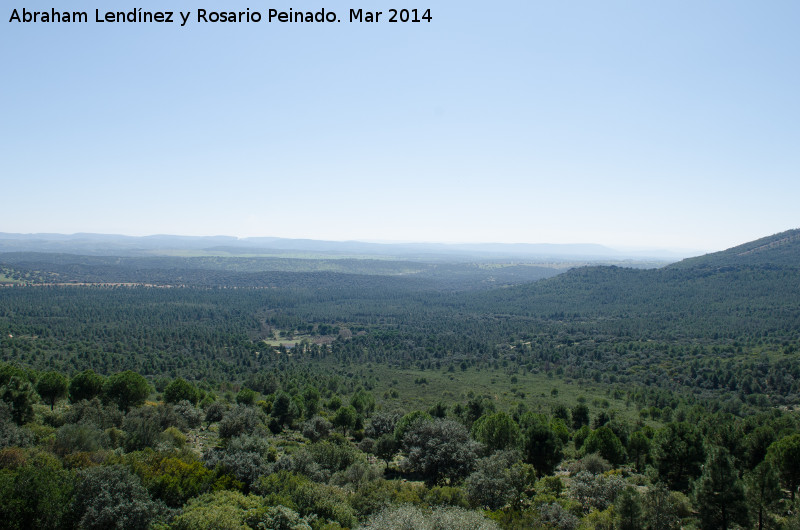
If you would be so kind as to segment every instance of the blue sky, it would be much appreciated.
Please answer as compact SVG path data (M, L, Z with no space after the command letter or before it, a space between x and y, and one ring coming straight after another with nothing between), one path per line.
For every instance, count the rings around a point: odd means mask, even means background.
M56 3L61 10L126 10L136 7L158 10L235 9L334 10L343 22L324 24L112 24L53 25L8 23L12 9L50 9L52 2L3 0L0 42L3 112L0 122L1 232L32 232L270 236L307 238L461 242L598 243L610 246L717 250L800 225L800 4L795 1L533 1L392 3L312 2L255 3L172 0L125 2L65 0ZM350 7L387 11L392 7L431 8L431 24L348 24Z

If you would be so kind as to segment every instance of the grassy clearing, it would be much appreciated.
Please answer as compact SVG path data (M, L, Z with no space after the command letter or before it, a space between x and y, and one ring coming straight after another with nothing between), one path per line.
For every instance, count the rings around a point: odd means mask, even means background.
M302 341L302 338L297 338L289 339L283 338L285 339L262 339L262 342L266 344L271 347L275 347L276 348L282 345L288 348L293 347L298 343Z
M562 404L569 408L576 406L583 397L592 417L603 411L615 411L621 417L630 421L637 421L639 417L638 409L634 403L626 403L625 397L615 398L609 387L584 384L541 373L534 373L510 375L500 370L479 370L471 367L464 371L457 369L450 373L446 367L439 370L399 369L371 363L354 371L375 383L373 392L379 405L388 410L398 409L407 411L419 409L426 410L440 401L449 407L457 403L463 403L475 396L484 396L494 401L497 410L512 410L522 403L531 411L549 413L555 405Z
M276 348L282 345L287 348L291 348L304 341L308 343L328 343L332 341L334 337L328 335L294 334L289 337L270 337L262 339L263 343L271 347Z
M21 281L8 276L2 272L0 272L0 284L20 284L24 282L21 282Z

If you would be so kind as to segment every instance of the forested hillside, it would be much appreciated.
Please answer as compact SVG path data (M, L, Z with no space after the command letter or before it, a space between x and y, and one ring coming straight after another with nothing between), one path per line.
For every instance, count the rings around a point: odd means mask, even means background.
M785 267L796 269L800 266L800 229L795 229L766 237L734 247L724 251L687 259L671 265L670 268L718 268L728 266L740 267L746 266Z
M655 269L488 261L462 262L335 259L104 256L16 253L0 255L0 513L10 528L399 528L403 522L413 528L793 528L800 524L795 496L800 480L800 231L790 231L725 251Z

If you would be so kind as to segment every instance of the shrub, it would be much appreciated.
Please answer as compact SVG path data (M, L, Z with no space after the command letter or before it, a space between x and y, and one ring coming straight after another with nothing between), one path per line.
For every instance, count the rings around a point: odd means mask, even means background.
M205 409L206 413L205 417L205 421L209 422L209 423L221 421L229 408L224 404L219 402L211 402Z
M241 405L237 405L228 411L219 422L219 435L223 438L230 438L245 434L252 434L261 432L263 430L262 426L266 418L261 410L257 408Z
M396 425L401 416L398 412L379 412L370 418L369 422L365 428L365 436L376 439L385 434L393 433Z
M65 412L63 418L66 424L79 424L90 425L102 429L106 429L114 427L119 427L122 425L124 416L120 410L113 404L104 405L99 399L95 397L88 401L84 400L73 402L72 406Z
M65 526L65 520L73 492L74 481L72 472L64 469L54 456L44 453L33 453L23 459L12 457L16 462L15 468L0 470L0 524L5 528L15 528L58 529Z
M605 510L609 505L613 503L617 496L627 485L620 475L595 475L585 471L582 471L571 478L568 489L568 496L577 501L583 506L584 513L589 513L591 508L595 508L599 510Z
M187 400L183 400L174 405L173 409L175 413L187 427L192 429L199 427L202 423L202 413Z
M539 512L541 521L551 527L557 528L561 530L573 530L577 529L580 523L579 518L557 503L553 502L554 503L544 504L539 507Z
M313 483L303 476L284 470L280 470L272 474L261 478L254 488L256 492L264 496L269 504L281 504L294 510L303 516L310 516L314 515L337 523L343 527L353 527L356 522L354 511L349 505L347 496L341 489L326 485Z
M381 470L374 466L362 460L353 463L343 470L334 473L330 480L332 484L343 487L348 487L354 490L357 490L367 484L379 478L382 474Z
M10 411L8 414L9 418L5 420L0 419L0 448L13 447L26 447L33 444L35 441L33 434L27 429L18 426L10 420ZM2 411L5 406L8 411L6 402L0 401L0 417L2 417Z
M282 505L278 505L249 511L245 518L248 525L253 528L275 530L311 530L308 518L301 517L298 513Z
M80 424L68 424L61 427L57 430L53 447L53 451L57 454L63 456L71 453L80 452L93 452L110 446L109 439L105 432L92 425Z
M498 525L494 522L485 518L481 513L450 506L434 508L426 511L410 505L390 507L370 517L366 523L359 528L366 530L447 530L461 528L475 530L490 530L499 529Z
M132 469L141 480L143 485L153 498L157 499L172 507L180 507L190 499L204 493L236 485L231 477L207 468L191 453L185 453L180 456L169 456L151 451L138 452L123 456L122 462Z
M100 466L87 468L79 473L79 482L73 505L73 511L81 528L92 529L108 529L112 528L130 530L147 529L155 517L158 510L157 504L153 502L138 477L122 466Z
M127 451L134 451L143 449L149 447L154 447L158 442L162 440L162 432L166 427L162 427L161 416L157 407L148 406L132 410L128 413L123 421L123 430L125 434L124 446Z
M463 424L448 419L438 419L433 421L420 421L414 422L403 439L403 445L407 453L407 458L404 463L406 467L422 474L428 484L435 484L448 477L452 481L463 478L469 474L474 467L479 447L477 443L470 439L467 431Z
M230 439L224 449L215 449L207 452L204 457L206 464L213 468L219 466L249 487L261 476L268 473L267 455L270 448L269 443L262 437L244 434Z
M175 530L246 530L251 527L245 523L249 517L255 516L261 510L266 508L264 500L254 495L245 495L239 492L222 490L212 493L208 493L189 500L184 507L181 514L174 519L172 526Z
M466 480L465 489L471 506L495 510L509 504L518 507L525 491L532 489L535 478L535 474L532 466L520 463L520 455L513 451L497 452L496 454L478 461L477 468Z
M317 441L328 436L332 428L332 424L322 416L316 415L302 424L302 434L313 442Z
M349 444L336 444L324 441L308 445L307 449L312 456L315 462L323 468L331 473L345 469L359 459L363 459L363 455L358 452L356 448Z
M601 474L609 471L612 467L609 462L597 453L591 453L586 455L571 466L570 470L573 475L584 471L593 474Z

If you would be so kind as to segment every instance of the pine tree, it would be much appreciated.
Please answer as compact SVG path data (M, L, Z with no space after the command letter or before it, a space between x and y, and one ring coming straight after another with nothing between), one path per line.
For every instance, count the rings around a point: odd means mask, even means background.
M750 472L745 475L745 487L748 503L757 514L758 520L758 529L762 530L764 526L764 520L765 512L775 505L782 495L777 474L769 461L763 461Z
M702 528L727 530L734 522L746 527L748 521L744 490L742 483L738 477L729 453L726 449L719 447L713 447L710 452L702 473L695 486L695 501L700 513L701 524Z
M632 487L626 487L619 495L614 504L616 512L619 518L618 525L620 530L637 530L642 528L642 508L641 495Z

